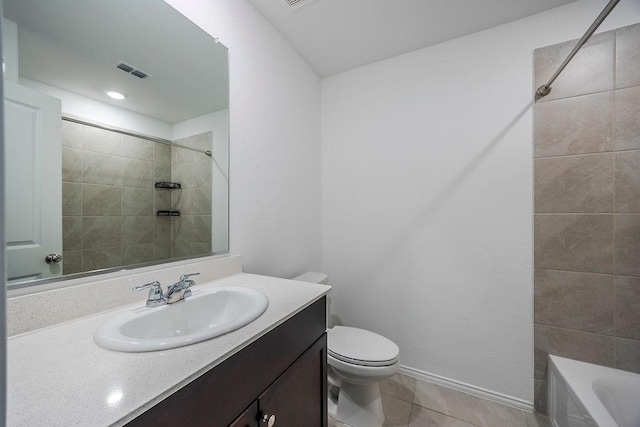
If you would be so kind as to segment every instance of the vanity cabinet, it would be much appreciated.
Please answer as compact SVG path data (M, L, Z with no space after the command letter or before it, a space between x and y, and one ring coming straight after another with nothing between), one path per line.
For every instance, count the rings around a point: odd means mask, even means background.
M327 427L326 340L325 327L326 301L323 297L288 320L182 388L130 422L127 426L165 426L250 427L267 426L269 422L260 420L275 415L274 427Z

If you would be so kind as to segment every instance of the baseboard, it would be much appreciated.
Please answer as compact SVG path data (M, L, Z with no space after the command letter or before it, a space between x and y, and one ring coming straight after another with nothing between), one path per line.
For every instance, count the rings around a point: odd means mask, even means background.
M533 402L528 402L524 400L471 385L430 373L406 366L400 365L399 373L413 378L462 392L521 410L530 412L534 412L534 407Z

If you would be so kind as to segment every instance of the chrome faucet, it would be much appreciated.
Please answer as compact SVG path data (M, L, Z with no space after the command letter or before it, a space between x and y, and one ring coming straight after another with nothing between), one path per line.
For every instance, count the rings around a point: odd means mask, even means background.
M155 307L180 301L190 296L192 292L189 288L195 284L195 280L190 280L189 277L201 274L199 273L190 273L192 274L181 275L178 282L168 287L166 296L163 292L161 284L157 281L134 287L133 291L141 291L149 288L149 294L146 303L146 307Z
M189 280L189 277L201 274L199 273L190 273L192 274L181 275L179 281L168 288L167 293L165 297L166 303L169 304L182 300L190 296L192 292L189 288L195 284L195 280Z
M166 300L165 300L160 282L154 281L146 284L134 287L133 290L137 292L141 291L145 289L149 288L149 293L148 298L146 302L146 307L155 307L166 304Z

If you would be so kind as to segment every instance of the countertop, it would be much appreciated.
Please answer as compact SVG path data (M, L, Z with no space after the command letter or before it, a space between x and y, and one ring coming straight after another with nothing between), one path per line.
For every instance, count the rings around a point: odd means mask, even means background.
M268 309L255 321L233 332L194 345L163 351L140 353L125 353L106 350L94 343L93 336L97 328L121 309L142 304L138 303L13 337L8 340L8 387L7 426L96 426L123 425L185 385L250 344L328 293L330 286L241 273L194 287L225 286L241 286L262 291L269 299Z

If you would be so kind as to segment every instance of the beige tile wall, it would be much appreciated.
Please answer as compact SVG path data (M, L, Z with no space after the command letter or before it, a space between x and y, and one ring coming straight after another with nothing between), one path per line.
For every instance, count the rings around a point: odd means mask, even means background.
M62 121L63 159L63 274L67 274L171 258L171 236L170 219L155 217L155 209L169 209L171 197L160 198L154 187L154 181L171 181L171 148L164 145L146 140L75 123Z
M193 256L211 253L212 227L211 205L212 201L212 159L200 152L172 146L172 175L174 181L181 183L182 190L172 192L174 206L181 211L181 217L172 218L172 256L177 257ZM212 131L173 141L176 144L202 151L212 150L213 138Z
M537 410L546 413L547 355L552 354L640 373L640 24L596 35L576 57L554 84L550 95L537 101L534 108L534 190L535 342L535 400ZM535 73L536 87L545 82L576 42L572 41L539 49L535 53Z

